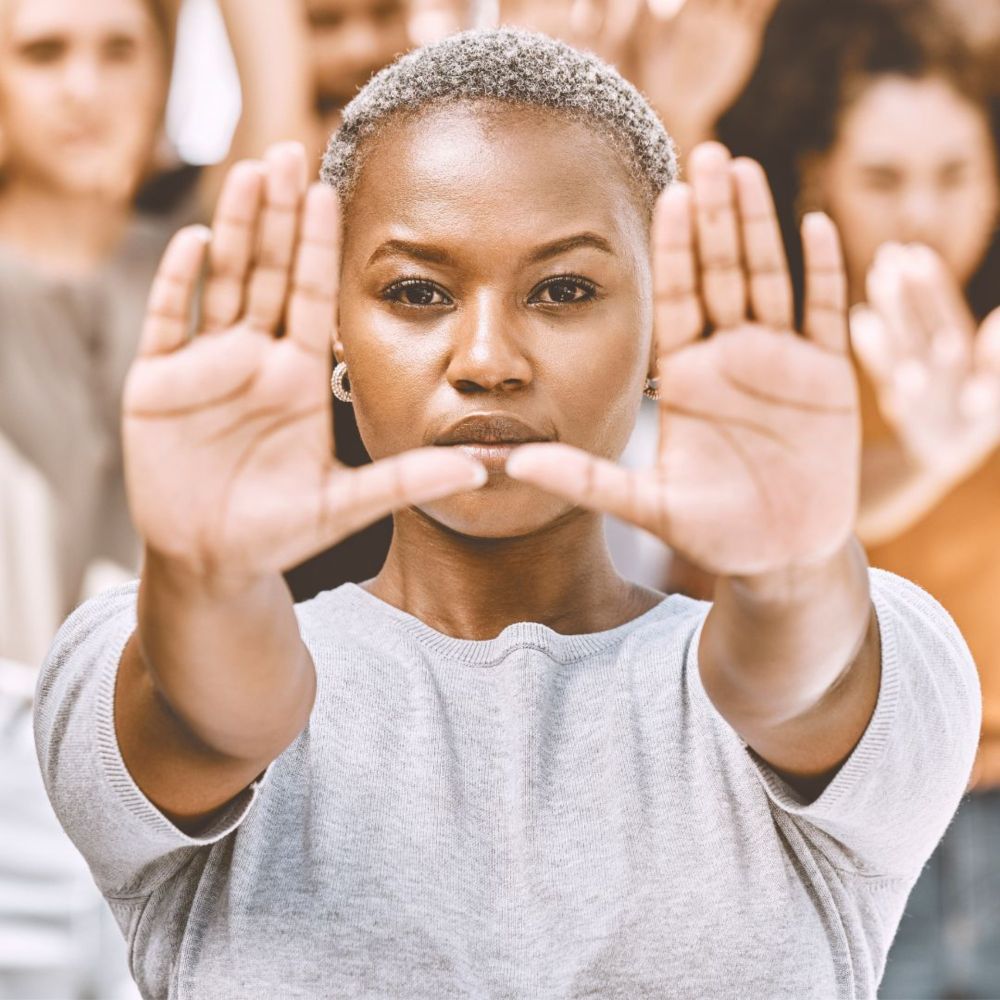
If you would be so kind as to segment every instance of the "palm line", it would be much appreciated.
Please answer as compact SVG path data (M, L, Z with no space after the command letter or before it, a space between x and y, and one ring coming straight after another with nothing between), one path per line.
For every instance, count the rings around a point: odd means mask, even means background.
M784 398L767 392L744 382L723 368L721 372L724 379L737 390L754 399L771 404L813 413L848 416L854 414L854 408L850 406L835 406L811 403Z
M742 427L765 437L789 451L795 451L794 446L779 434L770 428L755 421L745 418L709 413L705 413L672 404L667 404L662 407L666 412L700 421L714 427L721 425L730 425Z
M221 396L198 403L172 409L158 410L127 410L124 415L130 419L151 420L170 419L179 417L192 416L211 408L233 402L250 391L261 374L259 365L246 379L229 392Z

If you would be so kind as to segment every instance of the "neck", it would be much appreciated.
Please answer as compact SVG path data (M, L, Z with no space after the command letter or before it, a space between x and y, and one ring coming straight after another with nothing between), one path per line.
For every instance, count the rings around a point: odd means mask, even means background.
M0 240L47 273L62 277L83 277L100 267L114 251L122 237L130 215L130 208L126 201L116 205L91 194L65 193L22 177L14 176L7 179L0 190Z
M395 514L393 539L384 568L367 587L375 595L445 634L470 639L492 639L513 622L536 621L564 634L582 634L616 627L647 611L662 599L660 594L623 580L614 568L605 543L602 520L598 515L577 510L535 534L509 539L480 539L456 534L416 510L409 509Z

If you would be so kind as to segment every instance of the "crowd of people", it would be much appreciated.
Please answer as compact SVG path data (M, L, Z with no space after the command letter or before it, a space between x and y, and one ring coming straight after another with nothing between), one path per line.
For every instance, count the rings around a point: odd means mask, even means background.
M207 166L181 163L165 138L164 117L174 61L180 0L0 0L0 997L130 997L126 957L104 902L53 816L41 786L30 731L35 675L61 622L86 597L139 571L141 552L125 495L120 416L124 381L137 349L151 283L169 238L182 226L212 219L234 163L264 158L268 179L300 168L281 143L302 142L313 176L345 106L372 74L412 48L468 28L501 23L535 29L602 56L645 94L676 143L682 171L696 144L712 138L761 163L773 188L800 315L803 299L802 216L825 211L840 230L847 274L853 358L861 389L863 444L858 534L872 564L910 578L934 595L954 617L975 656L984 695L981 741L967 797L912 893L879 992L886 998L1000 997L1000 628L994 608L1000 592L1000 253L1000 0L379 0L218 0L241 85L242 110L226 160ZM713 579L647 534L609 519L607 533L621 574L659 590L711 599ZM287 570L286 581L298 600L378 572L393 531L388 518ZM368 462L350 404L335 403L336 454L349 466ZM641 466L656 447L657 405L645 399L623 463ZM204 315L224 315L233 289L217 279L205 289ZM219 275L233 262L210 260Z

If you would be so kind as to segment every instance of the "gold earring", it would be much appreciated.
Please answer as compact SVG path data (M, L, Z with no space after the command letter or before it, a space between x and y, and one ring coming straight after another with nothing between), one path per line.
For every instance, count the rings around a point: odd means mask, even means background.
M643 396L651 400L659 400L659 380L655 378L647 377L645 381L643 392Z
M334 368L331 379L331 387L334 397L338 400L345 403L353 403L353 398L347 378L347 366L346 362L339 362Z

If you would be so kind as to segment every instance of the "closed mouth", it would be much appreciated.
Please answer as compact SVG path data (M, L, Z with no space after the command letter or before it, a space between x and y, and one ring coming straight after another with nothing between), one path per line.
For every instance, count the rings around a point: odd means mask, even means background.
M479 414L464 418L453 425L436 439L434 443L441 446L463 445L496 448L511 447L528 443L550 441L552 437L543 434L519 419L506 414Z

